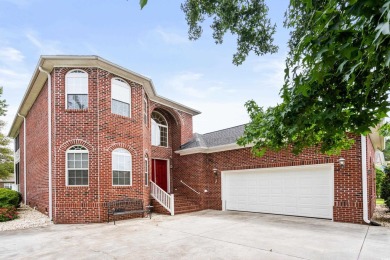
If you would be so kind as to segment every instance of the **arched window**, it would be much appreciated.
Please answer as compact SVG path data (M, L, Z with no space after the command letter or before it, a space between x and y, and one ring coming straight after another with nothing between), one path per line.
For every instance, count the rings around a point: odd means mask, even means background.
M66 109L88 109L88 75L85 71L79 70L72 70L67 73L65 77L66 95Z
M124 149L120 148L116 149L112 152L112 184L115 186L122 186L126 185L128 186L132 185L132 160L130 152Z
M131 89L129 85L123 80L118 78L113 78L111 81L111 94L112 113L128 117L130 117L131 113Z
M84 146L76 145L69 148L66 153L67 178L67 185L72 186L88 186L89 182L89 174L88 151Z
M153 112L152 115L152 135L151 137L152 145L157 146L162 146L167 147L168 145L168 125L166 120L161 114L157 112Z
M145 171L144 181L144 185L147 186L149 185L149 161L147 153L145 156L145 167L144 171Z

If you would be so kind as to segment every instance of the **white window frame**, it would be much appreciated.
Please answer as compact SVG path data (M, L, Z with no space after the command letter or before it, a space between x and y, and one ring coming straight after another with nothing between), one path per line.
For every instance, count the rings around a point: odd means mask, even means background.
M144 112L143 110L144 118L144 124L148 127L149 124L147 123L149 123L148 108L147 96L145 94L144 99Z
M5 183L4 182L3 187L7 189L12 189L13 185L12 183Z
M89 163L90 163L89 156L89 152L87 148L81 145L74 145L70 147L69 147L66 152L66 158L65 162L66 168L66 186L71 187L85 187L89 186L90 180L89 176L90 178ZM69 171L70 169L68 167L68 154L70 154L71 153L75 154L78 153L83 154L87 154L88 162L88 167L86 168L76 168L79 170L87 170L88 172L88 184L86 185L77 185L69 184ZM70 150L75 147L81 147L85 149L86 150Z
M87 72L83 70L79 69L74 69L69 71L68 71L65 76L65 107L66 109L77 110L84 110L88 109L89 105L89 76ZM78 109L72 108L68 108L68 95L75 95L80 94L85 95L85 93L69 93L68 87L69 87L68 83L68 79L72 73L75 73L76 71L83 76L79 78L87 78L87 106L86 108ZM83 73L80 73L81 72Z
M147 153L145 156L144 162L145 160L144 168L145 166L144 177L144 184L145 186L149 186L149 159Z
M132 157L131 153L127 150L123 148L116 148L116 149L112 151L112 155L111 160L112 168L111 172L112 178L111 177L112 182L112 186L116 186L114 187L120 186L124 186L129 187L127 186L132 186L133 180L132 176L133 178L132 161ZM114 169L114 154L123 155L125 154L129 156L130 160L130 184L114 184L114 170L117 171L121 171L123 170Z
M169 147L169 127L168 122L164 116L160 113L156 111L153 111L151 115L151 140L152 146ZM166 124L167 125L163 125L156 122L158 127L159 127L159 133L160 141L160 145L155 145L154 146L153 141L155 137L153 133L153 124L154 120L153 119L153 115L154 113L159 114L164 120ZM160 127L162 127L166 128L166 134L167 132L166 140L167 138L166 145L167 146L161 145L161 138Z
M132 93L130 85L124 80L120 78L116 77L115 77L111 79L111 113L117 115L131 118L132 113L132 109L131 108L132 102L131 97ZM126 101L120 100L113 98L114 94L113 95L114 89L114 85L116 85L118 87L124 87L128 88L129 92L128 103ZM117 101L118 102L124 103L129 105L129 115L124 115L116 113L113 112L113 100ZM120 83L115 83L115 82L119 82Z

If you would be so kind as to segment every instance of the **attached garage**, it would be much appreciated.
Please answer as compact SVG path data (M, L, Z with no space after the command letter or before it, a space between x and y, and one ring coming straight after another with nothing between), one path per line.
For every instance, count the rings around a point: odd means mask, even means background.
M333 186L334 180L334 168L333 164L315 165L269 168L227 171L222 171L222 202L223 210L228 210L256 212L300 216L333 219L333 212L334 190Z

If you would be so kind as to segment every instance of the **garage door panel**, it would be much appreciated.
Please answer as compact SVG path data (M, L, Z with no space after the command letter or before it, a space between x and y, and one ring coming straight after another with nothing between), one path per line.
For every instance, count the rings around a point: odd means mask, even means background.
M257 169L249 171L232 171L225 173L224 182L224 203L226 210L234 210L282 214L326 218L332 218L333 213L333 168L329 165L320 165L316 166L263 169Z

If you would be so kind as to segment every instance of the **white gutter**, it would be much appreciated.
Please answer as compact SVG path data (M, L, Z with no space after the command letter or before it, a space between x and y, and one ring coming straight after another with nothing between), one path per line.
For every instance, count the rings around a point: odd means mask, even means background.
M361 136L361 141L362 159L361 157L362 163L362 185L363 193L362 191L363 197L363 220L368 224L372 223L371 222L368 218L368 201L367 182L367 144L366 137L362 135Z
M24 201L25 206L27 203L27 192L26 185L27 187L26 172L26 118L20 114L18 113L17 115L20 117L22 117L24 121L23 124L24 128L23 129L24 136L23 134L23 166L24 174L23 172L24 188L24 195L23 193Z
M39 70L44 73L47 74L48 80L48 169L49 199L49 217L51 221L52 219L52 137L51 132L52 128L51 119L52 119L51 114L51 77L50 73L42 69L42 67L39 67Z

